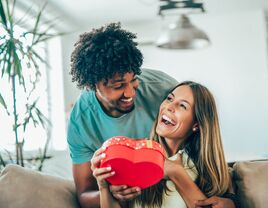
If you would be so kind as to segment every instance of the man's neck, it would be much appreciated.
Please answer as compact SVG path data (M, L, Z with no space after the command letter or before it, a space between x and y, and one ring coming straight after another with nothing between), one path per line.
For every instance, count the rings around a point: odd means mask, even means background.
M95 93L97 100L99 103L101 107L105 114L109 115L108 116L116 118L122 116L124 113L118 111L117 109L109 107L108 105L104 105L106 104L104 100L100 97L99 98L99 94L97 93Z

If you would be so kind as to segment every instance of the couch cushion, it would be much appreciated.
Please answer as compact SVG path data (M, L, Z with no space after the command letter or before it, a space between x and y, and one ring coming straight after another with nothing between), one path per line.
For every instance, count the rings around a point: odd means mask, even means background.
M267 208L268 204L268 193L267 189L268 185L268 161L256 161L252 162L239 162L235 163L234 168L234 176L235 182L237 186L237 194L241 203L241 208Z
M0 179L0 207L7 208L64 208L78 208L79 206L77 202L75 191L75 187L73 181L63 179L58 177L46 175L39 172L28 169L15 165L9 165L1 172Z

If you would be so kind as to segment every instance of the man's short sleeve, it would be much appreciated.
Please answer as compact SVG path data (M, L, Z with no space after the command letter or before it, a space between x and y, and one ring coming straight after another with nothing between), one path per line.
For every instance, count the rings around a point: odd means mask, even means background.
M94 153L94 150L93 150L85 144L85 138L80 134L79 125L71 116L69 122L68 126L67 139L69 146L71 159L74 164L81 164L87 162L89 162L92 157Z

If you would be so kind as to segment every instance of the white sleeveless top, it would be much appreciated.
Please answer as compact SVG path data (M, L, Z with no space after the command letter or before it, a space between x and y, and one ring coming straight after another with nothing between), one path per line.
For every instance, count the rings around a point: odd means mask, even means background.
M168 187L170 191L167 191L167 194L164 194L164 196L163 203L161 208L187 208L187 206L180 194L176 189L175 185L171 180L167 180L167 187ZM184 151L181 152L182 156L182 161L184 168L190 177L193 181L197 178L197 171L192 160L189 160L189 165L187 164L188 156ZM176 154L169 158L169 160L176 160L179 153ZM139 205L135 204L134 208L150 208L148 207L142 207Z

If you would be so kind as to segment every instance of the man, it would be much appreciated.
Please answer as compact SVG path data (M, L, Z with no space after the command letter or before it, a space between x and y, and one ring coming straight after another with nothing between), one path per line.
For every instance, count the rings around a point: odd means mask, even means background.
M95 179L92 173L90 161L95 151L100 148L103 142L112 137L121 135L136 139L148 137L160 104L169 91L177 84L177 81L160 71L148 70L143 70L141 75L141 67L143 60L143 56L137 47L137 43L132 40L137 37L132 33L122 30L120 24L113 23L106 26L81 35L77 43L71 57L71 69L72 81L77 82L78 87L85 89L75 104L70 116L68 131L68 142L73 163L73 175L77 191L79 202L83 208L100 206L98 187ZM131 199L139 195L141 190L137 187L128 187L123 184L120 186L112 186L111 190L115 198L123 201Z

